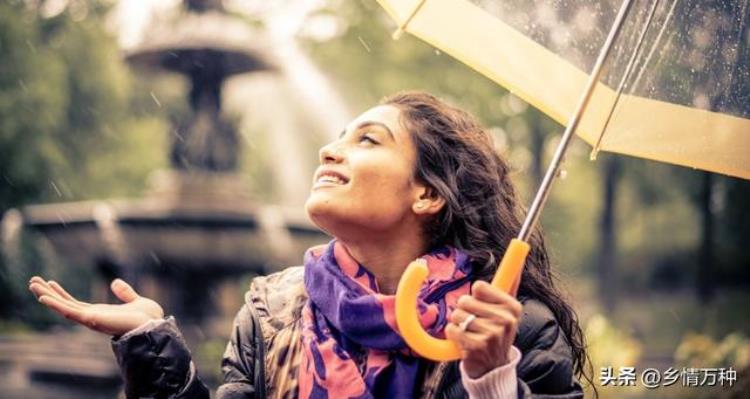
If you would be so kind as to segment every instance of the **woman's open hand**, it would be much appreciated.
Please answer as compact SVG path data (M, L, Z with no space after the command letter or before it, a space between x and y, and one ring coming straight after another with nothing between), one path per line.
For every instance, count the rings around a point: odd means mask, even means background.
M459 298L456 309L450 314L450 321L445 329L447 338L456 342L461 349L463 366L469 377L478 378L488 372L509 362L510 349L516 336L518 321L522 313L522 304L510 295L484 281L478 281L473 284L471 295L465 295ZM475 315L475 319L470 322L466 331L461 331L459 325L471 315Z
M36 296L40 302L68 319L83 325L93 330L114 336L119 336L131 330L152 319L161 319L164 315L163 310L159 304L152 300L138 295L130 285L119 279L115 279L111 284L111 289L115 296L125 303L115 305L107 304L92 304L80 301L71 296L62 286L53 281L47 281L35 275L29 282L29 288Z

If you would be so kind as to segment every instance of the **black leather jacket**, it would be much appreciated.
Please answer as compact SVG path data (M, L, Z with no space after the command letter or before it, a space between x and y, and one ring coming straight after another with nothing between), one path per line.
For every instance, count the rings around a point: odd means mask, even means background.
M176 325L171 317L153 327L113 340L112 347L123 374L127 398L142 398L209 399L209 390L201 381L192 363L190 353ZM583 397L583 392L573 373L571 349L554 316L546 306L537 300L521 298L524 308L524 313L519 323L518 332L514 345L522 352L522 358L517 367L518 387L518 397L524 399L537 398L571 399ZM216 392L215 398L224 399L244 398L265 399L265 345L260 323L251 303L247 301L235 319L232 334L222 361L224 382ZM462 385L457 360L447 364L439 378L437 388L430 397L441 399L463 399L469 397Z

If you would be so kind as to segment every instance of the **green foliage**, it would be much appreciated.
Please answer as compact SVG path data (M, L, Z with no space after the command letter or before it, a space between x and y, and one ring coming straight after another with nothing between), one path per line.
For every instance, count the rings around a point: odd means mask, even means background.
M591 316L586 325L584 331L589 345L587 349L594 372L594 381L601 399L613 398L634 397L643 392L641 388L635 387L600 386L599 379L599 372L602 367L611 367L616 375L620 367L632 367L636 365L643 350L641 343L625 331L614 326L607 318L600 314ZM593 395L593 389L588 386L588 395Z
M397 41L391 40L393 25L374 1L337 1L330 3L329 8L320 11L337 21L345 30L342 35L323 42L307 41L306 47L315 60L319 63L330 77L335 77L334 82L356 107L352 109L361 109L371 106L384 96L406 89L424 89L452 100L460 100L460 105L480 116L490 126L505 121L506 117L498 111L502 97L507 91L471 69L410 35L406 35Z
M201 377L205 383L212 387L217 387L223 380L223 376L221 370L221 360L227 344L226 340L222 338L203 340L197 347L195 353L196 359L196 363L210 366L201 370Z
M701 312L691 320L696 306L690 303L666 301L662 298L653 305L656 309L647 313L639 310L644 305L630 304L630 316L611 319L597 313L588 318L584 330L589 344L588 349L594 372L594 378L600 398L686 398L697 399L720 398L739 398L748 388L747 381L742 378L750 372L750 339L742 332L736 331L726 334L715 329L701 333L690 331L680 337L678 325L698 327L706 321L717 319ZM599 374L602 367L612 367L615 377L621 367L635 367L637 378L645 368L654 367L663 372L669 367L680 371L684 368L732 368L738 372L735 387L724 386L711 387L683 387L680 379L674 385L647 390L639 380L635 386L600 385ZM666 348L677 342L675 352L661 358L658 354L665 352L655 344L654 338L663 331L668 331L673 341L661 345ZM644 321L647 316L655 320ZM730 330L738 326L727 325ZM646 331L640 330L644 326L648 326ZM589 389L589 395L593 396L593 390ZM727 322L730 318L725 317L721 319ZM671 329L664 324L672 325ZM739 304L735 299L735 307Z
M27 11L23 5L4 2L0 4L0 47L3 61L0 65L0 167L3 183L0 187L0 211L14 205L40 198L42 194L43 182L53 167L44 155L51 152L49 142L65 112L67 99L65 95L66 87L64 79L65 67L49 48L41 46L43 39L41 30L32 14Z
M686 399L721 398L729 399L746 397L750 384L746 377L750 374L750 338L740 333L731 333L720 340L716 340L709 336L700 334L690 333L685 336L675 351L675 359L677 367L696 368L706 368L727 369L731 368L737 372L736 381L730 387L728 383L721 384L717 383L715 387L705 387L680 390L679 395L672 396Z
M705 335L692 333L685 336L677 348L675 354L675 359L678 365L686 367L726 367L731 366L737 369L742 369L750 366L750 339L740 333L731 333L718 342L709 336Z
M164 162L153 152L153 132L164 129L164 125L148 117L143 120L136 119L129 113L132 83L114 39L102 26L103 13L108 9L98 2L82 3L88 7L84 15L68 10L50 18L43 18L34 6L18 2L0 4L0 46L3 62L0 66L0 167L4 184L0 185L0 211L27 203L78 199L106 195L139 192L133 188L142 188L146 171ZM133 158L142 158L136 165Z
M167 128L165 119L147 92L149 106L144 106L143 95L132 91L141 88L132 80L113 37L104 29L103 22L109 2L93 1L71 2L65 10L53 17L44 17L36 2L0 2L0 104L0 215L10 208L41 202L63 202L84 199L139 194L145 186L147 173L165 163L164 139ZM30 298L23 279L40 272L44 264L43 259L29 259L12 266L0 263L0 314L7 315ZM39 326L48 322L41 316L25 313L24 320L34 320ZM24 248L22 257L35 253L35 249Z
M597 366L611 366L616 367L632 365L636 364L642 352L642 344L625 331L620 330L609 321L602 315L598 314L591 317L586 324L585 331L589 344L589 354L592 359L592 363ZM616 347L616 351L611 350Z

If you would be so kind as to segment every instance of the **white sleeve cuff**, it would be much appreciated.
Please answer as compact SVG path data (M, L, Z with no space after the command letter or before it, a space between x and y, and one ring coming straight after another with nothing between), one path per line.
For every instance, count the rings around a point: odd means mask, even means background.
M509 363L488 372L479 378L473 379L467 375L463 365L463 360L459 365L462 382L464 387L469 395L469 399L516 399L518 386L516 374L516 367L522 356L520 350L514 346L511 346L509 358Z

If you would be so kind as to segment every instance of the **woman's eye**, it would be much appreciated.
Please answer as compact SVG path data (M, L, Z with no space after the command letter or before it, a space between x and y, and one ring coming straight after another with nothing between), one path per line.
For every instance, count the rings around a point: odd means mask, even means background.
M378 144L378 142L374 139L367 135L364 135L360 137L360 142L366 141L372 144Z

